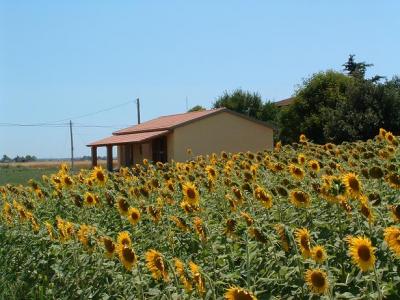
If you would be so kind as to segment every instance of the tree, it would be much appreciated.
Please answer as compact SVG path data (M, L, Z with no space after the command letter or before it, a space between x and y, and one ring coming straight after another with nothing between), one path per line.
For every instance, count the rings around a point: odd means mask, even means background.
M237 89L230 93L229 94L226 90L223 95L217 98L217 99L213 105L214 108L226 107L227 108L254 118L259 118L261 112L263 107L263 102L261 96L257 93L251 93L247 91L244 91L240 89Z
M324 124L330 119L330 115L336 110L336 106L341 102L346 101L346 91L349 86L349 82L353 79L341 73L333 71L327 71L314 74L310 78L305 80L296 93L294 102L287 107L283 108L279 116L280 132L280 139L286 143L298 141L299 135L303 133L317 143L324 143L326 139L324 132Z
M354 55L350 55L348 62L344 64L347 75L333 71L320 72L305 80L296 93L296 99L293 104L282 110L279 117L280 130L280 139L285 143L296 141L301 133L305 134L308 138L317 143L352 141L360 139L364 140L375 136L380 127L398 133L400 129L400 79L396 77L389 81L379 82L380 76L376 76L371 79L364 79L365 71L371 64L354 62Z
M206 110L206 108L204 108L204 107L200 105L197 105L188 110L188 112L193 112Z
M6 163L13 161L11 159L11 158L4 154L1 160L1 162Z

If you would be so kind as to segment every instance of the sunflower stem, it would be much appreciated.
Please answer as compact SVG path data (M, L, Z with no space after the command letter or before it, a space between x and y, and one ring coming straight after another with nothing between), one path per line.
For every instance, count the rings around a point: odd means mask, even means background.
M140 281L139 288L141 296L141 299L144 300L145 300L143 288L143 287L142 283L143 284L141 272L141 268L138 262L138 267L137 267L139 279Z
M248 232L246 232L246 251L246 284L248 289L250 289L250 258L249 247L249 243Z

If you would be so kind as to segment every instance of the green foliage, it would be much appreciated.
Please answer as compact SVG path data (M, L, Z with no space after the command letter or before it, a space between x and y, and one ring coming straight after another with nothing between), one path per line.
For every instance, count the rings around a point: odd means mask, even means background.
M320 72L305 80L296 93L296 101L288 107L283 108L279 117L280 130L280 139L286 143L297 141L299 136L302 132L310 139L317 143L333 142L338 143L345 141L365 140L373 137L380 127L397 133L400 129L400 79L396 77L383 83L379 82L382 76L376 76L371 79L364 79L366 69L370 64L354 62L354 56L350 56L349 61L344 65L348 75L333 71Z
M188 112L193 112L206 110L206 108L204 108L204 107L200 105L197 105L188 110Z
M230 93L226 91L224 93L222 96L218 97L213 106L215 108L225 107L232 110L257 119L263 121L271 121L273 122L277 121L277 116L279 111L277 107L272 103L268 101L263 102L261 95L257 93L252 93L248 91L244 91L240 89L237 89Z

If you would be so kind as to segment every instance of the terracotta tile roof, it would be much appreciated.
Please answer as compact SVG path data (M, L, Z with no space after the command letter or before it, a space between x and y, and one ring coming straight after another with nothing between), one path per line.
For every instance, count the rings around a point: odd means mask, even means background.
M130 134L119 135L115 135L96 141L89 144L86 146L101 146L112 145L128 143L133 143L144 142L151 139L165 134L169 132L168 130L160 130L162 131L157 131L145 132Z
M113 132L114 135L124 135L128 133L133 133L154 131L163 130L169 130L186 123L198 119L208 116L227 109L225 108L219 108L217 109L207 110L201 111L178 114L158 117L158 118L136 125L123 129Z
M290 105L295 99L296 98L293 97L289 98L282 100L274 102L275 105L279 107L286 106Z

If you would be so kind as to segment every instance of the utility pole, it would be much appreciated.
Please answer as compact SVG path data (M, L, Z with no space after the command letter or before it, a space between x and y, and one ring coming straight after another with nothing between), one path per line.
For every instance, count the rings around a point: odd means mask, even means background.
M188 98L186 95L186 112L189 110L188 105Z
M140 102L139 98L136 99L137 109L137 121L139 125L141 123L140 116Z
M72 122L71 119L69 123L70 127L70 139L71 143L70 141L71 147L71 171L72 171L74 167L74 163L73 146L73 137L72 126Z

